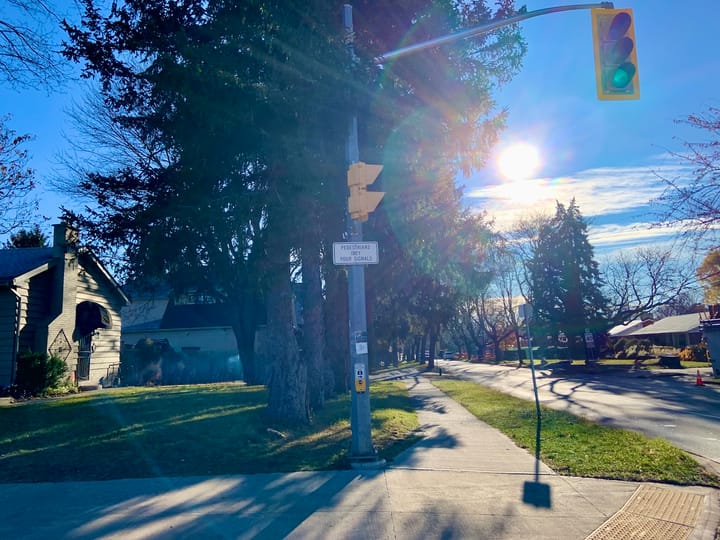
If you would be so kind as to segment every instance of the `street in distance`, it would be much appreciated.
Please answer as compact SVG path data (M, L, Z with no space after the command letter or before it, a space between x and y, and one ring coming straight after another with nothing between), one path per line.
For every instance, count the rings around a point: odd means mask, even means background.
M338 265L353 265L376 264L379 262L378 248L378 242L333 242L333 264Z

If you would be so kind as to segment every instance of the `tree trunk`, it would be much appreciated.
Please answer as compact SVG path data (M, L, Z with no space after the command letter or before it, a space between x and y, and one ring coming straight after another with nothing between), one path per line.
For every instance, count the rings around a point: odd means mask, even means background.
M428 369L433 370L435 367L435 352L437 344L437 333L433 331L433 332L429 334L429 348Z
M523 362L521 348L520 334L519 331L516 331L516 346L519 365L523 365ZM528 336L528 340L529 338L531 336Z
M237 314L232 326L234 331L238 350L243 369L243 379L248 385L265 384L266 380L264 376L264 365L255 354L255 335L258 324L257 312L262 307L253 294L248 291L238 294L242 297L237 299L238 307Z
M268 413L271 418L277 421L293 423L309 423L310 418L307 385L307 366L301 357L293 327L293 312L292 291L290 282L289 263L276 265L269 273L269 288L267 296L267 316L269 375L268 386L269 390Z
M326 365L330 373L326 380L326 397L349 391L349 326L347 281L344 271L331 267L326 270L326 297L325 320L326 337L325 350Z
M502 342L498 341L494 343L494 349L495 363L499 363L502 359L503 351L501 347L501 343Z
M322 289L320 267L320 257L318 251L307 245L302 252L302 277L304 289L303 308L303 352L308 368L308 380L309 402L313 410L319 410L324 406L325 396L325 379L327 375L324 354L325 333L322 300Z
M242 333L243 330L238 323L237 325L233 325L233 330L235 334L238 351L243 371L243 379L247 385L265 384L262 378L258 376L258 372L256 368L256 359L254 347L254 339L252 343Z

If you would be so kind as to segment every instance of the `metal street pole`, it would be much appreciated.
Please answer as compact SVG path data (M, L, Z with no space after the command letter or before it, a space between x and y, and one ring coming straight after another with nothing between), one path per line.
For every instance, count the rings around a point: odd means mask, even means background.
M601 2L592 4L578 4L545 8L529 12L522 13L452 34L443 36L387 52L375 58L375 64L380 65L392 60L417 52L442 45L462 39L476 36L535 17L548 14L573 10L592 9L613 9L613 2Z
M350 459L354 466L371 466L381 464L372 443L370 408L370 391L366 310L364 265L349 265L348 277L349 332L351 387L351 440ZM359 161L359 149L357 115L353 114L349 123L346 150L348 166ZM352 5L344 4L343 9L343 20L350 62L354 64ZM350 218L348 213L347 218L348 239L352 242L361 242L363 238L362 233L362 222Z

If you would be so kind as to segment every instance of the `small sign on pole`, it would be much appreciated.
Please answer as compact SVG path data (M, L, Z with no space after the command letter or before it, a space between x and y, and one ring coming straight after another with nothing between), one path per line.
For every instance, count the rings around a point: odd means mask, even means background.
M379 261L378 248L378 242L366 242L333 242L333 264L338 265L354 265L377 264Z
M356 392L363 393L366 391L366 381L364 365L363 363L355 363L355 388Z

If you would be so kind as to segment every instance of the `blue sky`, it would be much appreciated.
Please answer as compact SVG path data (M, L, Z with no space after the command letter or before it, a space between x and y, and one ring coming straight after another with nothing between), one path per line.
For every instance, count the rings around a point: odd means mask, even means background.
M499 148L522 141L538 147L541 163L535 177L515 184L503 178L491 160L488 168L462 180L468 204L488 211L501 229L518 217L541 211L553 213L556 199L565 204L575 197L584 216L590 221L591 240L600 254L623 246L641 245L666 240L665 231L647 227L656 210L648 203L663 190L657 174L674 177L688 174L687 167L667 155L668 150L681 151L683 140L694 140L705 134L674 122L693 113L701 113L712 105L720 105L720 55L720 33L716 24L720 17L720 3L715 0L693 0L683 3L666 0L628 0L614 3L617 8L634 8L641 93L641 100L622 102L599 101L596 96L590 10L583 10L546 15L525 21L521 27L529 48L520 74L496 95L497 106L509 108L509 124ZM75 86L69 83L61 92L0 90L0 113L12 113L11 129L36 137L27 147L41 186L41 212L53 221L57 220L59 203L76 207L78 202L51 190L49 180L61 170L57 156L69 148L63 134L73 134L65 112L71 105ZM575 2L525 1L528 11Z
M590 222L590 240L600 253L626 246L644 245L667 240L667 231L647 227L659 209L649 202L663 191L657 175L673 178L689 175L687 166L668 155L668 151L682 151L682 143L708 134L675 123L691 114L704 112L711 105L720 106L720 64L719 1L695 0L683 3L660 0L627 0L614 3L616 8L633 8L641 93L638 101L599 101L596 96L590 11L581 10L547 15L524 21L521 26L529 48L521 73L497 95L498 105L509 107L510 117L500 147L522 140L538 147L541 163L534 179L518 182L507 182L493 165L464 181L468 203L488 210L500 228L506 226L521 215L530 215L537 211L554 212L555 199L566 204L575 196L583 214ZM529 11L566 3L530 1L525 2Z

